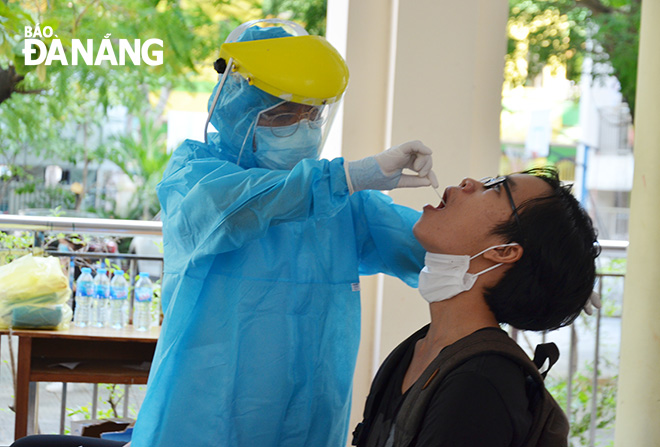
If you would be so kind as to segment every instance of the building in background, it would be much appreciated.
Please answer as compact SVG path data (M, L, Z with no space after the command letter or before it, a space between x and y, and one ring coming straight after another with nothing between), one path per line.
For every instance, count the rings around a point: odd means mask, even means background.
M535 81L533 85L503 90L503 108L501 118L501 172L513 172L548 163L554 164L559 168L561 180L574 184L574 192L594 220L601 239L628 240L628 222L633 173L633 131L631 115L627 105L623 102L616 79L609 77L594 78L584 74L579 86L567 81L562 70L558 69L555 73L548 67ZM591 72L588 60L584 72Z

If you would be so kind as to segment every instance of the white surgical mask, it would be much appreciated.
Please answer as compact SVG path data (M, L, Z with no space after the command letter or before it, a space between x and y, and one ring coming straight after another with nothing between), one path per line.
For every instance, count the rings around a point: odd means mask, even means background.
M497 264L482 271L477 273L468 273L467 271L471 260L490 250L497 248L518 245L517 243L511 243L509 244L495 245L484 250L471 257L466 255L453 255L433 253L426 252L425 261L425 265L419 276L419 284L418 289L423 298L429 303L441 301L449 299L464 291L470 290L474 285L479 276L502 265L502 263Z
M302 120L301 122L293 125L298 127L292 135L285 137L281 137L274 135L270 128L265 126L257 126L255 131L256 149L254 155L260 168L277 169L291 170L301 159L310 158L316 159L319 154L319 150L321 142L322 132L320 128L312 127L306 122L308 120Z

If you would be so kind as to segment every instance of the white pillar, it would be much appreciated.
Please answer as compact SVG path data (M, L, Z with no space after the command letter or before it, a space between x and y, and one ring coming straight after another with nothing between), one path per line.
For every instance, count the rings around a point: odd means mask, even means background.
M434 150L434 169L442 186L458 183L465 176L480 177L497 174L500 154L499 129L508 8L506 0L354 0L328 0L328 39L345 55L350 71L350 79L340 123L342 154L348 161L379 153L391 145L418 138ZM428 321L428 307L415 290L405 286L399 279L363 277L361 281L362 293L362 339L354 385L352 427L360 420L374 369L394 346ZM426 203L440 201L429 187L406 191L398 190L391 193L396 202L418 209Z
M347 160L357 160L377 153L385 149L387 143L386 126L386 109L388 97L388 70L390 55L391 6L389 1L377 0L328 0L327 21L327 38L344 56L348 64L350 75L349 85L343 103L342 110L337 117L323 154L341 154ZM353 438L350 434L362 417L365 401L373 375L372 360L374 353L374 337L377 318L378 276L360 277L362 308L361 341L354 380L353 400L348 443ZM341 151L328 145L334 144L341 146Z
M660 265L660 171L660 106L660 87L657 82L660 77L660 28L656 25L660 20L660 1L643 1L642 12L635 121L635 169L631 201L628 256L623 309L622 333L615 433L615 443L616 447L639 446L660 446L660 380L657 375L660 368L660 300L658 296L657 270Z
M397 30L392 92L391 142L398 143L411 139L420 139L434 150L434 168L442 189L447 185L456 185L466 176L479 178L498 173L500 154L500 119L508 5L507 0L465 0L461 2L445 0L399 0L395 21ZM381 360L401 341L429 320L427 303L417 293L394 278L385 278L381 343L379 356ZM396 190L391 195L396 201L420 210L425 203L437 204L440 200L430 188L409 190Z

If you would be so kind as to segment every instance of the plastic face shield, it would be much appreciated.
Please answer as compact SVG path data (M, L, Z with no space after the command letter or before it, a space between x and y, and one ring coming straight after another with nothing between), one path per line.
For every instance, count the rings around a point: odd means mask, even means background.
M205 128L205 143L207 139L207 128L224 84L228 76L240 76L250 84L271 95L294 105L313 106L314 113L320 120L303 120L322 127L322 146L336 112L337 104L343 95L348 81L348 69L343 59L335 49L321 37L308 35L305 29L293 22L277 19L267 19L248 22L241 25L233 31L221 47L220 56L227 62L227 66L221 78L213 100ZM291 36L256 40L237 41L248 29L255 26L261 28L280 27ZM270 123L273 128L280 127L287 117ZM255 121L254 125L268 125L268 123L259 123ZM303 113L293 112L302 117ZM285 109L279 113L288 113ZM260 122L264 113L260 113Z
M273 136L281 138L286 138L294 135L298 130L305 131L309 129L320 129L321 135L321 143L319 146L319 154L329 131L337 109L337 103L318 105L309 105L283 101L275 105L258 113L254 124L262 128L267 128ZM257 146L253 139L252 151L257 151Z

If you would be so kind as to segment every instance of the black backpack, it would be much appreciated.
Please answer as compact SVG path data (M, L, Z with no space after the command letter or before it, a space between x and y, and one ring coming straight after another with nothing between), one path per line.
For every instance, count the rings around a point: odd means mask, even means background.
M374 413L382 397L382 393L392 371L401 360L409 344L419 339L429 329L425 326L396 348L384 362L374 380L366 403L363 422L358 425L353 434L353 445L361 447L379 447L383 445L390 447L406 447L413 441L423 420L428 403L436 388L452 370L473 357L486 354L497 354L508 358L519 364L526 375L528 395L533 415L533 422L523 447L566 447L568 443L569 423L563 411L544 386L544 377L560 356L557 346L553 343L540 344L536 348L533 362L527 355L504 331L490 330L478 331L445 348L426 369L410 389L404 400L392 426L387 426ZM549 359L549 367L543 374L538 370ZM371 430L381 431L376 436ZM387 439L386 444L382 444L383 439Z

